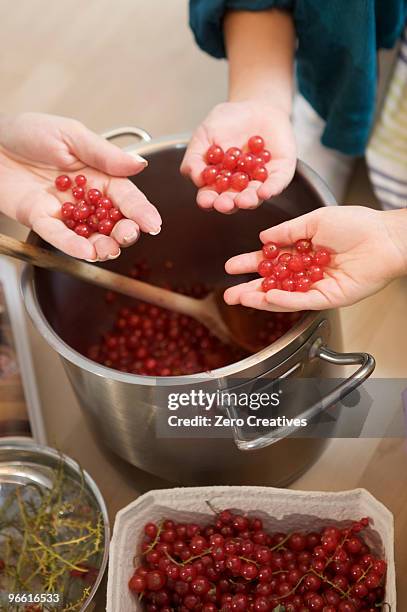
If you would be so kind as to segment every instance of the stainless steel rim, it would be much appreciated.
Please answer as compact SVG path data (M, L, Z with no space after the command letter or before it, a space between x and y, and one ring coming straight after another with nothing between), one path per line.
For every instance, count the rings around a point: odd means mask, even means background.
M213 371L195 374L187 377L183 376L165 377L157 378L119 372L96 363L74 350L59 337L52 328L45 317L40 306L34 285L32 266L25 265L22 272L21 285L26 307L30 317L38 330L52 348L65 359L77 366L104 378L133 385L156 386L168 386L188 384L202 380L217 379L235 375L267 359L285 349L297 338L307 332L319 318L319 311L309 311L297 324L276 342L255 354L235 363ZM111 130L104 135L111 140L126 135L135 135L143 141L125 148L124 150L135 151L143 155L176 148L184 148L190 139L188 134L175 135L149 141L150 135L139 127L125 127ZM298 169L318 198L329 205L336 205L334 197L324 182L306 163L298 159L297 164ZM28 240L33 241L31 233Z
M57 461L62 457L63 460L72 471L78 474L82 474L87 486L94 496L98 505L103 518L104 532L104 550L100 568L97 578L91 590L87 599L81 609L81 611L86 609L91 603L93 598L97 591L105 572L109 555L110 533L110 527L107 509L104 499L96 483L86 470L82 470L77 462L63 453L60 453L54 449L47 446L40 445L29 439L21 437L10 437L0 441L0 449L8 450L12 452L18 450L24 451L28 448L33 451Z

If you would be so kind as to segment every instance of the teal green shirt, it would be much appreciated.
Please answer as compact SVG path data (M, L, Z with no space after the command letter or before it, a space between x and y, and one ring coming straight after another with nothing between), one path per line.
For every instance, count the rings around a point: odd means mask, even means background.
M198 45L213 56L220 58L226 57L222 26L223 16L227 10L244 10L259 11L275 7L292 11L298 39L297 58L297 76L300 91L326 123L321 142L346 154L359 155L364 153L374 117L378 67L377 60L377 49L393 47L400 36L407 16L407 0L190 0L190 23Z

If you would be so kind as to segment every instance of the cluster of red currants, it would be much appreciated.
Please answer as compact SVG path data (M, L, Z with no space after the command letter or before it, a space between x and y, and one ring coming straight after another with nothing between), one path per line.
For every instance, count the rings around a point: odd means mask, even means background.
M260 276L264 277L262 284L262 290L266 292L272 289L279 289L292 292L292 291L305 292L311 288L312 284L320 280L324 277L324 268L330 263L331 255L327 249L323 248L317 249L314 253L312 250L312 242L306 239L300 239L295 244L294 252L285 252L281 253L281 249L273 242L264 245L262 251L264 258L258 265L258 272Z
M68 201L62 204L61 209L61 216L65 224L68 228L74 230L78 235L88 238L95 233L99 233L105 235L110 235L116 223L124 217L120 210L115 206L110 198L103 194L99 189L91 188L86 191L87 179L85 175L77 175L74 180L74 185L68 175L60 175L55 180L55 185L58 191L64 192L71 188L71 192L75 202Z
M269 151L265 149L265 144L262 136L252 136L248 142L248 150L246 153L237 147L230 147L225 153L220 146L213 144L206 153L205 159L208 165L202 172L202 178L205 185L211 186L219 193L229 190L233 190L239 192L245 189L251 180L264 182L268 176L268 172L265 166L271 159L271 155Z
M116 294L108 292L105 297L109 305L117 301L123 305L118 310L112 328L102 334L99 342L91 346L86 354L89 358L108 367L129 373L152 376L168 376L187 375L211 370L222 367L246 357L247 353L232 345L227 345L211 334L207 328L191 318L136 300L129 301ZM269 345L287 332L301 317L303 313L271 313L263 328L258 334L258 342L263 346ZM172 288L178 292L202 299L209 291L209 288L199 283L192 286L176 286ZM130 270L130 275L141 280L149 280L151 271L146 262L140 261Z
M144 528L144 539L141 545L142 564L136 567L128 586L148 612L186 612L193 610L204 612L376 612L383 605L386 562L374 555L359 533L369 526L369 519L364 518L344 528L328 526L319 532L267 533L260 518L236 514L227 509L217 514L213 522L203 527L193 523L177 523L169 518L159 524L147 523Z

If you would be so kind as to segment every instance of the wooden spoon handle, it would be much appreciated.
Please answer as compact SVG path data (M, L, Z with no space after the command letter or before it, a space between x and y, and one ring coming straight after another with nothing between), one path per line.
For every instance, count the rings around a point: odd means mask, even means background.
M82 280L112 291L120 293L173 311L200 319L203 308L201 300L186 296L142 282L62 254L56 254L46 249L22 242L10 237L0 234L0 253L19 259L35 266L68 274Z

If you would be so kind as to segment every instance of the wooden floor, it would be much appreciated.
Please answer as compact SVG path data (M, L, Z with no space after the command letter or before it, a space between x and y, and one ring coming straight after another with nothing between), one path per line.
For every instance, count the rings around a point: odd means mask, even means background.
M206 56L196 48L187 25L187 0L120 0L116 2L105 0L19 0L12 2L0 0L0 60L1 112L14 113L30 110L74 116L98 132L119 125L138 125L157 135L190 131L210 108L225 96L225 65ZM399 605L400 612L407 610L407 492L406 448L402 440L335 440L319 462L293 486L306 489L342 489L364 486L390 507L396 516ZM115 512L139 493L158 484L151 477L126 467L120 461L106 455L93 439L82 419L78 405L57 357L34 330L30 330L36 368L49 442L76 457L98 482L107 501L112 519ZM407 377L407 327L406 323L407 279L393 284L376 296L342 312L346 350L369 350L377 359L376 377ZM348 201L364 204L373 200L362 164L355 174ZM0 230L23 236L24 230L0 218ZM385 405L382 410L400 409Z

